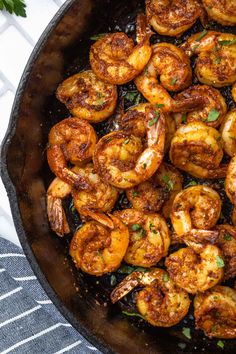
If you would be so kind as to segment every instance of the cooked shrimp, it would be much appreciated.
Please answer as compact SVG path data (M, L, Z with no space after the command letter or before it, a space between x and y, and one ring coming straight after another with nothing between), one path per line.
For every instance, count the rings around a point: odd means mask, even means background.
M104 37L96 41L90 48L90 63L93 71L101 80L112 84L116 84L120 85L128 82L134 79L144 68L150 59L152 51L149 41L152 32L147 28L145 15L138 15L137 20L137 33L136 37L138 45L134 46L133 40L124 33L120 32L105 35Z
M200 107L192 111L187 113L186 117L186 121L189 122L201 121L207 125L215 128L219 126L224 118L226 114L227 110L227 106L224 98L218 90L212 87L205 85L195 85L178 94L174 97L178 102L187 98L202 97L204 104ZM180 115L180 122L177 123L182 123L182 118Z
M106 83L97 78L95 74L90 70L78 73L68 78L59 85L56 94L58 99L66 105L66 106L74 116L87 120L90 122L94 123L102 121L109 117L115 110L117 99L117 89L115 85Z
M226 280L230 278L232 278L236 276L236 228L230 225L227 224L216 226L219 231L219 236L216 242L217 246L222 250L225 262L225 268L224 279Z
M71 193L72 187L68 184L56 177L52 182L49 187L47 191L47 213L50 225L52 230L59 236L63 236L71 231L70 230L62 204L63 199Z
M136 136L143 138L145 137L147 128L146 127L146 111L152 109L158 108L158 106L152 105L148 103L142 103L130 108L129 108L125 114L121 114L117 121L120 129L130 133ZM171 116L166 113L165 116L165 151L169 151L170 144L176 130L175 120Z
M236 5L235 0L203 0L203 4L208 15L210 19L211 19L223 25L229 26L233 26L236 25Z
M232 109L234 110L229 111L226 116L221 127L221 131L223 143L223 147L225 151L229 156L233 157L236 153L236 109Z
M111 301L114 303L126 295L136 287L145 287L136 294L136 304L139 311L145 320L154 326L163 327L169 327L173 326L182 320L187 313L190 305L190 301L187 292L177 286L172 280L167 272L161 269L153 268L147 272L134 272L127 276L111 293Z
M160 105L164 111L169 111L178 112L187 111L197 107L202 103L202 99L197 97L186 99L179 101L173 99L166 90L174 91L178 91L187 87L192 83L192 72L189 59L183 50L169 43L158 43L153 46L153 55L151 59L142 74L135 79L135 83L138 89L150 103ZM160 76L160 80L161 84L160 85L156 76Z
M127 249L129 241L129 232L127 227L122 223L120 219L110 214L111 221L113 225L113 229L108 227L95 221L91 221L84 224L73 236L70 246L70 254L77 268L89 274L99 276L114 271L119 267Z
M216 191L211 188L207 186L202 185L198 185L187 188L177 194L173 202L171 217L172 224L176 233L180 236L191 231L192 229L208 230L214 227L220 215L221 211L221 200L219 195ZM194 231L197 233L197 230Z
M233 84L236 80L236 35L229 33L224 33L204 30L202 33L193 34L181 47L191 57L194 53L198 56L196 61L195 72L199 81L205 84L217 87L221 87Z
M107 220L107 226L111 226L110 221L109 223L110 218L103 214L110 212L114 206L118 198L119 193L117 189L102 180L99 176L95 171L93 165L91 163L82 168L77 167L76 170L79 175L85 178L88 182L90 189L88 190L73 189L72 192L74 206L81 216L89 216L98 221L98 222L102 222L102 220Z
M171 277L176 284L192 294L205 291L218 283L222 280L224 274L223 270L224 264L221 251L217 246L209 244L208 245L202 246L200 251L198 247L193 247L182 248L172 254L165 259L165 264Z
M172 166L163 162L155 174L151 178L151 179L140 184L130 189L126 190L126 194L128 199L132 204L135 209L142 211L151 211L155 212L160 210L162 207L162 212L165 218L169 217L172 206L173 201L177 193L182 189L182 185L183 179L179 171Z
M49 134L49 146L47 150L47 155L48 163L51 169L55 174L58 177L68 184L81 188L87 189L88 187L86 180L71 170L68 165L68 161L72 164L77 165L88 162L92 157L97 140L96 134L92 126L87 121L76 118L67 118L53 126Z
M236 338L236 291L230 287L218 285L204 293L199 293L195 296L194 303L194 314L196 326L197 329L202 329L208 337L226 338L224 339Z
M232 88L232 93L231 91L232 95L232 96L235 102L236 102L236 83L235 83Z
M218 178L225 177L227 168L227 165L220 165L223 156L223 152L221 144L221 136L217 130L208 126L201 122L193 122L181 126L176 132L171 142L170 155L171 162L178 168L187 172L197 178Z
M231 202L234 206L232 217L232 222L233 220L234 225L236 225L236 157L234 156L231 160L229 164L226 176L225 183L225 191L227 195Z
M165 0L146 0L146 11L148 20L157 33L162 35L175 36L179 36L193 25L198 18L203 16L203 11L202 7L198 1L194 0L179 0L175 1Z
M96 146L94 154L94 163L97 173L101 176L103 180L119 188L129 188L142 182L150 178L155 172L161 163L164 155L165 129L165 116L162 111L150 109L146 111L147 147L143 145L141 138L124 131L113 132L107 135L102 137Z
M129 243L124 259L127 263L138 266L150 267L156 264L159 260L167 255L168 250L170 243L169 231L165 221L159 214L146 214L137 210L131 209L125 209L114 213L114 215L121 219L122 221L129 229L130 238Z

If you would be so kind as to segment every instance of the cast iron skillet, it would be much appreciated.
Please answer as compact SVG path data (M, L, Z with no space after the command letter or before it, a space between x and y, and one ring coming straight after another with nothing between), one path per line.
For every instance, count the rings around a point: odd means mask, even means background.
M104 353L156 353L160 354L212 352L221 353L222 349L216 346L217 340L210 340L204 337L203 332L194 330L193 316L191 315L177 326L167 329L153 328L141 320L127 318L122 315L118 305L111 305L109 301L110 284L109 277L105 277L100 281L76 272L68 256L68 239L60 240L50 229L47 219L45 197L46 190L53 177L47 165L45 154L48 131L56 122L68 116L68 111L55 98L55 89L64 78L80 70L88 68L88 55L92 34L121 30L133 36L135 32L135 16L144 9L144 0L74 0L67 1L48 26L35 48L23 74L16 96L9 126L3 145L1 155L1 173L9 198L16 229L24 251L37 277L53 302L66 318L79 332ZM112 119L95 127L101 136L112 128ZM178 44L195 30L201 31L202 27L199 23L180 39L161 38ZM182 335L182 327L190 327L192 334L191 341ZM71 227L73 231L80 222L77 215L72 213ZM233 341L227 341L223 352L228 353L233 352ZM130 83L119 90L121 96L125 91L135 89ZM230 107L233 103L228 96L229 89L224 92ZM220 28L221 31L232 31L232 28ZM158 41L160 36L154 36L154 41ZM127 203L122 198L119 205ZM69 199L66 206L71 206ZM213 25L214 30L220 26Z

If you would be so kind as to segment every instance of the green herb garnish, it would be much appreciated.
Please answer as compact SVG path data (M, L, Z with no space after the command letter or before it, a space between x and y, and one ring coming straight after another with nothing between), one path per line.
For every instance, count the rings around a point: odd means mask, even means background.
M109 142L113 140L112 136L111 138L110 136L108 139L107 137L107 142Z
M217 346L223 349L224 347L224 342L221 340L220 339L217 343Z
M216 261L218 268L223 268L225 265L224 261L220 256L216 256Z
M107 35L107 33L99 33L101 34L94 35L90 37L91 40L95 40L95 41L100 39Z
M141 96L139 92L135 91L136 92L127 92L125 96L125 100L126 99L131 102L135 105L139 104L141 100Z
M182 123L186 123L187 121L187 114L185 113L183 114L182 115L181 119Z
M128 137L124 142L125 146L126 145L129 143L130 139Z
M164 175L163 177L163 181L167 184L169 190L173 190L174 185L172 181L168 175Z
M155 229L155 225L151 223L150 222L149 227L150 231L155 234L157 234L157 230Z
M169 274L168 273L164 273L162 278L164 282L168 282L169 280Z
M153 126L158 120L160 116L160 112L158 110L157 112L156 110L155 115L153 119L149 121L149 127Z
M191 339L191 335L190 328L183 327L182 331L183 335L189 339Z
M110 282L111 286L115 286L117 282L117 280L115 275L111 275Z
M137 231L143 228L141 226L140 224L133 224L131 227L132 231Z
M158 103L154 105L158 108L161 108L165 106L165 104L162 104Z
M224 234L224 239L227 241L231 241L232 240L232 236L229 234Z
M145 168L146 170L147 165L145 162L143 165L144 170Z
M137 317L139 317L143 319L145 318L141 315L137 313L133 313L125 311L122 311L122 313L128 316Z
M133 197L137 197L139 193L136 191L132 191L132 195Z
M178 77L177 79L176 77L172 79L171 84L173 86L174 86L178 79Z
M194 53L195 51L199 46L199 44L197 44L193 46L193 48L192 49Z
M226 46L231 45L235 43L236 43L236 39L231 39L233 40L219 40L218 43L222 46Z
M214 64L220 64L221 63L221 59L222 58L218 57L214 59Z
M133 267L125 265L123 266L119 269L118 270L117 272L121 274L130 274L135 271L146 272L148 271L148 269L141 267Z
M220 114L220 112L214 108L212 109L210 110L212 111L210 111L206 120L208 122L212 122L218 119L218 118Z
M200 34L196 40L198 42L207 34L207 30L205 28Z
M26 17L26 10L25 12L26 5L24 0L0 0L0 10L4 10L8 11L11 15L13 13L17 16Z

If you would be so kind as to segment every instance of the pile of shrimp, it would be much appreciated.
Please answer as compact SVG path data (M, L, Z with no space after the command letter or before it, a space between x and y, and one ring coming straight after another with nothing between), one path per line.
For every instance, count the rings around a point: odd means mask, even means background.
M102 34L90 47L90 70L78 72L61 83L56 92L57 99L66 105L70 115L52 127L49 133L47 153L48 164L55 176L47 191L47 211L51 229L60 237L71 233L63 200L68 196L72 197L74 206L82 221L82 226L77 229L70 243L70 255L77 269L93 276L102 276L118 270L122 265L127 264L133 271L113 288L110 298L112 303L118 302L137 287L134 297L137 311L144 320L157 327L168 327L176 325L188 314L191 302L193 303L196 328L204 331L206 336L227 339L236 338L236 290L224 283L236 276L236 108L230 110L219 88L232 86L232 99L236 101L236 35L204 29L190 36L179 46L161 41L151 46L150 39L154 33L176 37L180 36L199 19L203 26L207 26L208 19L230 26L236 25L236 8L232 1L188 0L167 1L146 0L146 13L137 16L135 41L123 32ZM133 81L138 89L144 100L125 111L123 99L118 101L119 86ZM218 178L225 179L225 192L232 206L231 222L222 224L222 199L216 188ZM104 121L110 117L115 120L117 128L98 139L94 124ZM114 211L118 199L125 194L130 207ZM190 175L196 179L184 187L184 178L189 180ZM195 61L193 73L190 63L191 56ZM201 183L196 182L197 178L204 179Z

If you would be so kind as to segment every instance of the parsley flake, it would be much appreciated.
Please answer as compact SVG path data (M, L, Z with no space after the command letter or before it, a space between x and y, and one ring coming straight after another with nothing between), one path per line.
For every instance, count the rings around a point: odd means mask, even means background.
M161 108L165 106L164 104L158 103L155 105L157 108Z
M112 274L110 280L110 282L111 286L115 286L117 282L116 276Z
M183 327L182 332L183 334L186 338L191 339L191 335L190 328L184 327Z
M216 261L218 268L223 268L225 265L224 261L220 256L216 256Z
M200 34L196 40L198 42L207 34L207 30L205 28Z
M136 317L140 317L140 318L144 319L144 318L141 314L128 312L126 311L122 311L122 314L124 314L128 316Z
M149 127L153 126L158 120L160 115L160 113L161 112L157 111L156 110L155 115L153 119L149 121Z
M214 108L209 112L209 113L206 121L208 122L212 122L217 120L220 114L220 112Z
M125 146L126 145L129 143L130 139L128 137L124 142Z
M222 46L226 46L231 45L235 43L236 43L236 39L232 39L234 40L219 40L218 43Z
M224 236L224 240L229 241L233 240L232 239L232 236L229 234L225 234Z
M220 340L217 342L217 346L223 349L224 347L224 342Z
M163 177L163 181L167 184L169 190L173 190L174 185L173 182L168 175L164 175Z
M182 123L186 123L187 121L187 114L185 113L183 114L182 115L181 119Z
M132 195L133 197L137 197L139 193L136 191L132 191Z
M148 269L141 267L134 267L125 265L123 266L119 269L118 270L117 272L121 274L130 274L135 271L143 272L147 272L148 270Z
M26 10L25 12L26 5L24 0L0 0L0 10L4 10L8 11L11 15L13 13L17 16L26 17Z
M133 224L131 227L131 228L133 231L137 231L141 229L142 228L140 224Z
M169 280L169 274L168 273L164 273L162 277L162 278L164 282L168 282Z
M145 162L143 165L144 170L145 168L146 170L147 165Z
M95 41L100 39L107 35L107 33L99 33L101 34L94 35L90 37L91 40L95 40Z
M177 79L176 77L172 79L171 84L173 87L175 85L178 79L178 77Z

